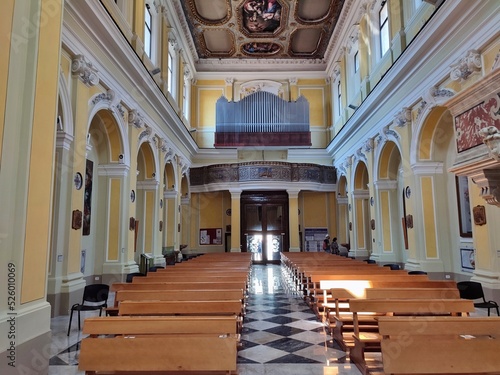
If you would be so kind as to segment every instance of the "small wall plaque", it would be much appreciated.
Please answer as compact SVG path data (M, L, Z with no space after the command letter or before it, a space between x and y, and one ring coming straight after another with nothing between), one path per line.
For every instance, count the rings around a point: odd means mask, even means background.
M82 227L82 211L78 210L74 210L72 214L72 229L78 230L79 229Z
M486 219L485 206L480 205L473 207L473 212L474 224L481 226L486 224Z

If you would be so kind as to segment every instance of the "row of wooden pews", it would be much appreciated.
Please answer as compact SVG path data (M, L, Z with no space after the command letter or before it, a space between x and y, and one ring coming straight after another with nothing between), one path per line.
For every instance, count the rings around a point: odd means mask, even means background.
M110 286L115 293L115 304L107 310L109 316L85 319L83 333L90 335L81 342L79 369L89 374L131 374L210 373L236 373L237 352L245 309L245 302L251 264L251 253L221 253L217 254L206 254L141 277L135 277L131 283L116 283Z
M461 299L455 282L430 280L424 275L409 275L404 271L391 270L387 268L325 253L284 253L282 262L287 275L318 315L325 323L334 339L344 351L348 352L350 361L356 365L363 375L390 374L500 374L500 360L498 355L500 318L471 318L470 313L474 312L473 301ZM432 328L441 324L449 328L449 332ZM482 363L477 363L475 356L476 351L481 351L477 358Z

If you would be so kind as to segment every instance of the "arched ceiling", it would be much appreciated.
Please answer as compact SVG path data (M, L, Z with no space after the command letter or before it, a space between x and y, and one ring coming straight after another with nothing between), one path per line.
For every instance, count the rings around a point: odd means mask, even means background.
M316 64L316 68L310 70L322 69L327 48L336 26L345 0L193 0L185 0L176 2L176 14L192 47L193 58L200 70L210 61L224 63L230 61L236 65L255 65L256 60L261 62L265 59L290 63L295 60L311 65Z

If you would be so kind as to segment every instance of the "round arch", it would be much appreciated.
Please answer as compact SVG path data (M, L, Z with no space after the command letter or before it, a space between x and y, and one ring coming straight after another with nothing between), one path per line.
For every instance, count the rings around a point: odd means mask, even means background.
M359 161L356 165L354 170L353 187L356 190L367 190L368 188L367 186L369 182L369 176L368 169L364 161Z
M455 194L443 194L443 192L456 192L455 176L449 171L455 163L456 147L454 140L454 132L453 119L447 107L437 105L422 113L421 121L415 125L410 150L410 161L415 177L415 188L411 196L418 194L426 198L415 201L413 218L418 218L413 229L415 238L423 239L425 246L413 244L413 250L410 237L410 257L409 262L412 268L430 272L443 270L460 272L460 261L459 254L451 250L461 248L461 243L458 218L457 198ZM447 221L439 220L443 217L448 217Z
M123 116L118 114L109 100L104 100L97 103L89 112L89 121L87 134L96 137L97 144L100 144L101 140L108 142L106 153L108 162L116 162L130 166L130 151L127 139L127 135L125 129L126 125L124 121ZM97 118L101 124L96 127ZM94 135L91 131L94 126Z

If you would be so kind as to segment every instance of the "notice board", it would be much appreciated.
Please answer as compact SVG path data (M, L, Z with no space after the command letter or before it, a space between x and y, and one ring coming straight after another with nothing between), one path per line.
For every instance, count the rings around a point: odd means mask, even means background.
M316 252L323 251L322 247L326 234L328 234L328 228L305 228L304 246L305 252Z
M222 228L202 228L201 230L200 228L199 243L201 245L221 245L222 243Z

